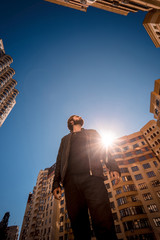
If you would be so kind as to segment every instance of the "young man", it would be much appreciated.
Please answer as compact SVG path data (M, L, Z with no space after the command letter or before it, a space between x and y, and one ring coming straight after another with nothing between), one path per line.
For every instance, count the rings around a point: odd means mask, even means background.
M108 160L106 163L106 150L102 145L100 135L94 130L82 129L84 122L80 116L74 115L68 119L68 126L70 133L62 138L57 158L55 174L52 191L56 200L61 198L61 189L60 182L64 186L67 209L75 239L78 240L90 240L91 238L90 221L89 223L88 208L90 213L92 221L92 224L97 240L115 240L117 239L115 231L107 191L104 184L103 171L101 161L103 160L110 172L111 177L115 177L115 182L118 183L120 176L120 171L114 159L113 160L110 153L108 153Z

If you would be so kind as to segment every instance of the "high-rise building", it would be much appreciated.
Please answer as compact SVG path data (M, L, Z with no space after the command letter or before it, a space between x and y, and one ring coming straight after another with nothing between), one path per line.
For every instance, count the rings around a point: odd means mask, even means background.
M150 105L150 112L154 114L154 118L157 119L157 124L159 128L160 126L160 79L159 79L155 81L154 87L154 91L151 92Z
M143 25L151 38L156 47L160 47L160 10L155 10L155 9L153 10L148 12L144 20Z
M125 15L126 16L130 12L135 13L139 11L144 11L149 12L146 16L143 24L148 33L156 47L160 47L160 1L158 0L131 0L133 1L127 0L77 0L44 0L46 1L60 5L72 8L86 12L88 7L90 6L101 9L119 14Z
M10 226L8 227L7 228L7 236L6 240L18 240L19 227L17 226Z
M12 57L6 54L5 53L5 52L2 39L0 39L0 128L16 103L15 99L19 92L15 88L15 87L17 84L16 80L15 80L12 78L15 73L14 69L10 67L10 65L13 61Z
M157 149L153 145L154 139L148 141L151 135L156 134L155 138L160 140L160 133L157 129L156 122L153 120L148 123L138 132L121 138L116 141L116 143L112 149L112 152L120 168L122 181L117 186L109 177L106 182L106 186L108 190L111 206L116 228L118 239L129 240L142 239L149 240L156 239L156 240L160 239L160 208L159 210L160 202L160 164L159 159L156 153Z
M155 142L160 141L160 132L156 124L156 121L152 120L145 125L140 131L127 136L119 138L111 148L112 153L120 167L122 180L117 186L112 178L111 180L103 162L104 172L106 177L105 184L107 189L115 225L117 235L119 240L139 240L143 239L148 240L160 240L160 163L159 159L158 146ZM54 174L55 164L50 168L48 168L43 171L41 170L38 176L36 185L33 190L29 195L21 231L20 240L74 240L70 222L68 218L65 201L64 190L62 192L62 197L60 201L55 200L51 191Z

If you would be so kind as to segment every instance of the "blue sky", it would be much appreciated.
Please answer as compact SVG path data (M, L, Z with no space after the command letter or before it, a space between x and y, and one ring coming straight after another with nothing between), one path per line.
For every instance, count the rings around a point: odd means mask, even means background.
M0 220L6 211L10 211L10 218L9 225L15 224L21 226L24 214L27 198L36 183L36 179L40 170L50 166L55 163L60 140L68 132L66 122L69 116L73 114L81 115L84 119L86 128L93 128L99 131L108 130L113 131L119 137L138 131L153 117L149 112L150 98L150 93L154 88L154 81L160 77L160 50L155 47L142 24L145 14L143 11L135 14L130 13L127 17L90 7L86 13L56 5L40 0L17 1L6 0L1 3L0 26L0 36L3 40L6 53L12 56L14 61L11 66L15 69L16 73L14 77L18 83L17 88L20 93L16 99L17 103L0 129L0 154L1 162L0 187L1 191L0 204Z

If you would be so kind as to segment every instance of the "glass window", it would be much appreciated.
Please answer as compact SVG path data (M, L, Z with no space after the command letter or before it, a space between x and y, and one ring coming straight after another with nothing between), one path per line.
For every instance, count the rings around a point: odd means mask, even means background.
M160 181L158 180L154 180L153 182L152 180L152 185L155 187L160 186Z
M127 203L127 199L124 197L120 198L118 198L117 201L118 206L120 206Z
M62 232L63 232L63 226L60 226L60 227L59 231Z
M151 171L146 173L149 178L156 176L154 172L155 171Z
M156 218L153 218L153 222L155 223L155 226L159 227L160 225L160 217Z
M122 176L122 178L123 182L130 181L132 181L132 177L129 175L125 176Z
M131 164L135 162L135 159L133 158L128 160L129 164Z
M138 150L136 150L135 153L137 154L141 154L142 152L142 150L140 149Z
M115 206L114 202L110 202L110 206L112 210L113 209L114 211L115 207Z
M153 161L153 162L156 168L158 165L157 161Z
M143 168L146 169L151 168L150 164L148 163L144 164L143 163Z
M158 210L157 205L155 204L149 204L151 205L147 205L147 207L150 213L157 212Z
M143 179L142 174L137 174L136 176L135 174L135 179L138 180L139 180Z
M148 189L148 187L146 183L140 183L142 184L138 184L140 190Z
M134 138L129 140L131 142L137 141L136 140L138 139Z
M140 158L139 156L139 161L143 161L147 159L146 156L141 156Z
M136 191L137 190L134 184L129 184L131 185L124 185L123 188L124 192L132 191Z
M138 147L139 147L139 143L138 145L137 143L133 145L133 147L134 149Z
M121 233L121 230L120 225L115 225L116 234L117 233Z
M129 173L128 168L120 168L121 173L128 173L128 171Z
M157 195L160 199L160 191L157 191Z
M138 166L133 166L135 167L131 167L132 171L134 172L139 170Z
M130 152L128 152L124 154L126 155L124 156L128 157L132 156L132 153Z
M141 195L143 196L143 197L145 201L153 199L152 198L152 197L151 193L146 193Z
M112 192L108 192L108 197L111 198L112 198Z
M130 148L127 146L122 149L125 151L126 151Z

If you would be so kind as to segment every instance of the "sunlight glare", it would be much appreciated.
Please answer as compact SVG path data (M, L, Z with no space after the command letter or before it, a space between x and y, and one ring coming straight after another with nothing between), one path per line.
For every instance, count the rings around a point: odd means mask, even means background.
M112 132L103 132L100 134L102 139L102 143L106 148L110 146L110 144L111 146L114 141L116 137L114 133Z

